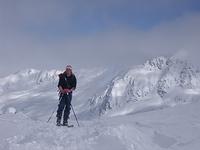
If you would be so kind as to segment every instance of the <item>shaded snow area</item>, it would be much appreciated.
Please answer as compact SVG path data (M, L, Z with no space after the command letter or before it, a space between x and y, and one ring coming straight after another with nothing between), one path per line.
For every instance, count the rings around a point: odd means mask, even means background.
M54 113L52 120L47 124L47 120L51 113L57 107L58 101L57 87L58 75L61 71L56 70L46 71L42 71L31 69L21 71L0 79L0 150L100 150L163 150L167 149L172 150L199 150L200 144L200 72L192 65L188 62L174 57L170 58L158 57L148 61L142 65L124 69L106 68L83 69L75 71L78 81L78 87L74 94L72 103L77 114L81 127L77 127L75 119L71 112L69 124L74 124L75 128L59 127L55 125L56 118Z

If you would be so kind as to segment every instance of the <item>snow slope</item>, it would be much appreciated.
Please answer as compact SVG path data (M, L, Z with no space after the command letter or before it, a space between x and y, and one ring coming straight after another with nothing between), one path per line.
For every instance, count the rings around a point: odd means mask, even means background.
M81 121L81 127L69 128L62 127L58 128L53 124L48 124L42 121L34 121L26 117L19 113L17 114L6 114L0 117L0 134L1 132L0 141L0 149L5 150L63 150L67 149L72 150L113 150L162 150L166 149L181 150L198 150L200 145L200 102L195 102L195 103L184 105L179 105L172 108L161 109L156 111L144 112L136 115L132 114L130 115L107 118L96 119L91 121Z
M157 57L139 66L135 66L127 69L103 68L84 69L75 71L78 81L78 86L73 98L73 105L82 126L68 129L63 127L59 128L55 126L55 113L50 123L46 123L49 116L57 106L58 100L57 90L58 74L62 72L57 70L43 71L32 69L23 70L6 77L0 79L0 149L5 150L46 150L62 150L66 149L73 150L98 150L102 149L129 150L159 150L166 149L185 150L190 149L197 150L200 145L200 119L199 115L200 111L200 103L199 99L200 89L200 75L198 70L188 62L174 57L169 58L161 57ZM71 113L70 122L77 125L73 116Z

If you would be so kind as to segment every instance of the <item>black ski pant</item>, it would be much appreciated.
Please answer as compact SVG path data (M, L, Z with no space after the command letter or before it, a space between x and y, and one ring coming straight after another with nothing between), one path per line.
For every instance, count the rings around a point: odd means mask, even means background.
M69 118L71 107L72 93L67 93L69 94L62 94L60 98L61 98L61 99L58 105L57 116L57 121L61 121L63 112L64 111L63 119L63 123L67 123L67 122Z

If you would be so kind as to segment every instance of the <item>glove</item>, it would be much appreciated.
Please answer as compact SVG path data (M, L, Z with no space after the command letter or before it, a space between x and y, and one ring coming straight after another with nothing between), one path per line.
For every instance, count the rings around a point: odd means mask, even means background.
M68 89L64 89L64 93L66 94L71 92L72 91Z
M67 94L73 91L70 89L63 89L59 91L63 94Z

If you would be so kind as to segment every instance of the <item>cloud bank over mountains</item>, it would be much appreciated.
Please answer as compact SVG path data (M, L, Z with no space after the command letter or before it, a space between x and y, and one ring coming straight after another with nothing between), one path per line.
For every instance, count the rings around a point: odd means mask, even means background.
M126 66L142 63L147 59L157 56L164 55L170 56L180 51L187 51L187 57L197 64L199 63L200 31L199 27L200 25L200 3L194 0L172 1L163 2L156 0L150 2L146 0L140 1L136 0L132 1L127 0L123 1L118 0L116 1L84 1L84 3L80 1L75 2L73 1L60 2L41 0L43 1L27 1L21 0L16 2L6 1L0 1L0 54L0 76L4 75L8 73L26 68L32 68L45 69L56 68L61 69L68 63L72 64L75 68L97 66L121 65Z

